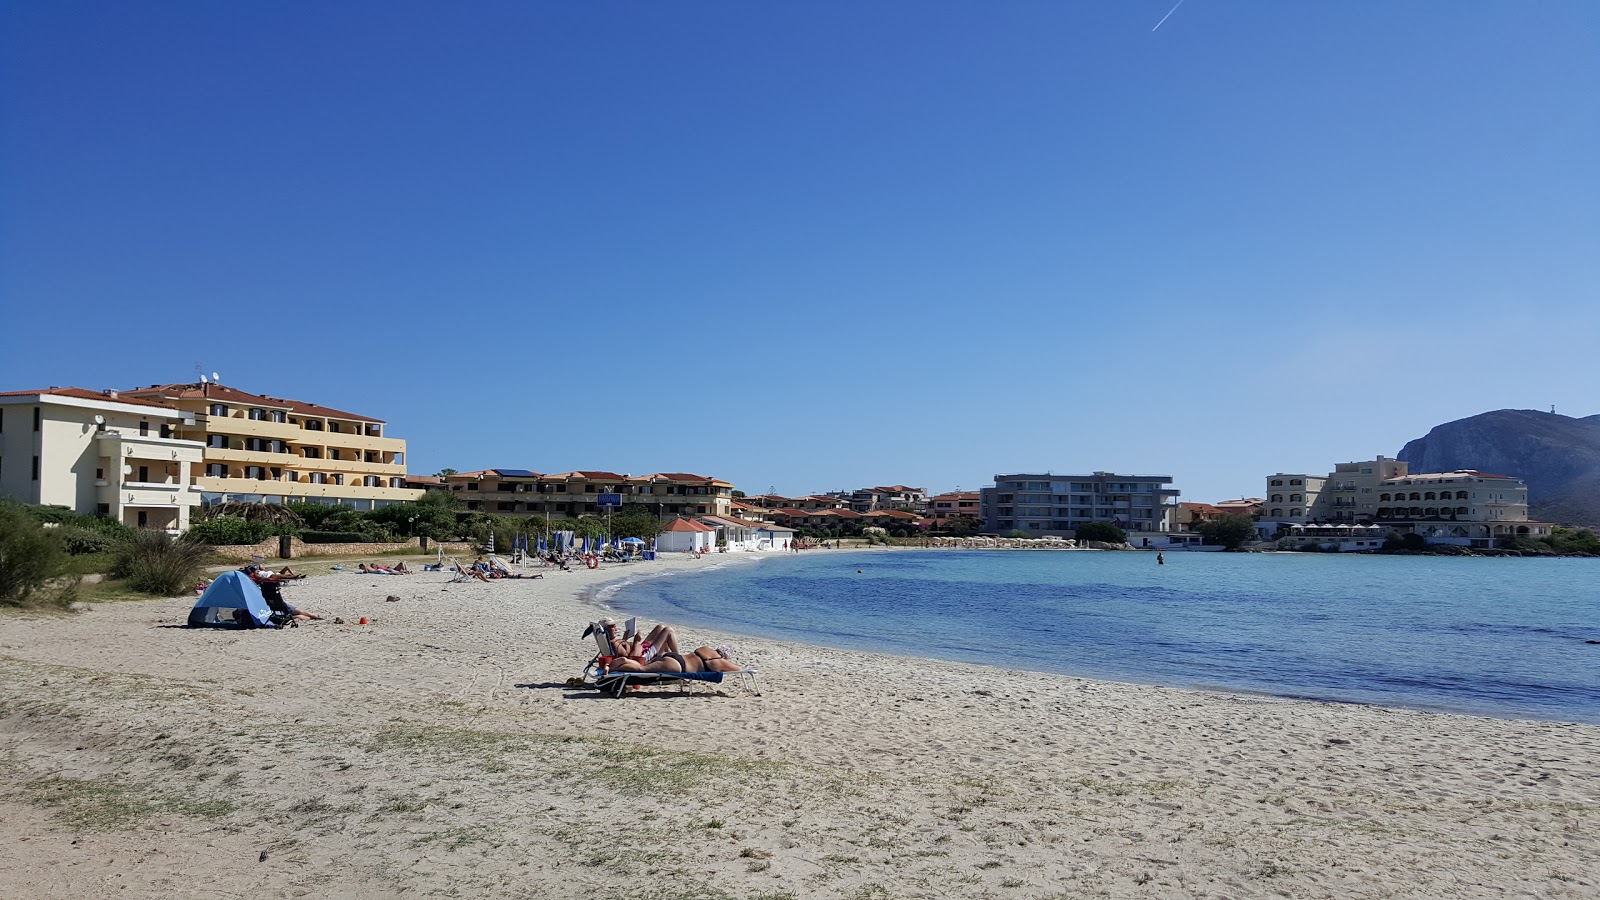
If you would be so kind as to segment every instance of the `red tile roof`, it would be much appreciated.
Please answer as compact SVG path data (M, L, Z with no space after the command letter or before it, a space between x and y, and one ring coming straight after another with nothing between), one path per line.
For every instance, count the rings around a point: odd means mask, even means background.
M666 532L715 532L714 528L690 519L676 518L662 529Z
M52 387L48 389L0 392L0 397L47 395L67 397L78 399L157 407L175 411L174 406L131 396L121 391L116 397L109 396L107 392L71 387Z
M194 383L190 384L177 383L133 389L122 393L126 395L172 399L206 399L225 403L282 408L304 415L378 423L382 424L383 420L296 400L254 394L219 384Z

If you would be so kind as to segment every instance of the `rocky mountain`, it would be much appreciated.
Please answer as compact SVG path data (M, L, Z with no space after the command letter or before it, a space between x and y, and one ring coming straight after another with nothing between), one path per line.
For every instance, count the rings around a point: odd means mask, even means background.
M1413 474L1470 469L1522 478L1529 487L1530 516L1544 520L1600 526L1600 415L1578 418L1533 410L1500 409L1436 426L1426 436L1408 442L1396 457L1408 463Z

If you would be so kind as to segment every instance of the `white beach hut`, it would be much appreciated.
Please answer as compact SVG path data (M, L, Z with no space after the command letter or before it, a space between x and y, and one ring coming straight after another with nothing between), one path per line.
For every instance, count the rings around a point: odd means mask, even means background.
M704 552L713 548L715 531L712 527L690 519L677 518L667 524L657 538L656 548L658 552Z

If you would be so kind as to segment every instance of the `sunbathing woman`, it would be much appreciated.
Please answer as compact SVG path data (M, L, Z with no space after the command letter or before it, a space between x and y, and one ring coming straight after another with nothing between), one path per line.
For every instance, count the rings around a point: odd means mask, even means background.
M613 648L623 651L637 651L641 643L646 649L640 655L624 652L620 657L613 660L609 668L614 671L680 672L737 671L742 667L730 659L723 650L707 646L698 647L692 654L682 654L675 634L669 626L658 625L643 639L636 643L623 639L613 639Z

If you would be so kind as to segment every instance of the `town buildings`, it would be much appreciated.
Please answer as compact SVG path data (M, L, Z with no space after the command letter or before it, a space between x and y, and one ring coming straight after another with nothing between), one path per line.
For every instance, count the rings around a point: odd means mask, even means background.
M0 393L0 494L22 503L63 506L80 513L103 515L130 526L180 532L188 528L191 509L202 500L191 471L202 460L203 444L179 437L193 417L177 409L109 391L53 387L49 389Z
M995 475L993 486L980 490L980 508L985 532L1003 534L1020 531L1031 537L1048 536L1073 537L1078 526L1091 522L1109 522L1123 529L1137 546L1162 546L1175 525L1178 490L1171 487L1172 477L1163 475L1123 475L1100 471L1085 475L1015 474Z
M932 496L928 499L927 514L929 527L935 529L943 529L947 527L950 519L961 517L968 518L981 523L980 494L977 490L965 492L949 492Z
M1527 487L1520 479L1470 470L1442 473L1411 474L1407 463L1380 456L1373 460L1338 464L1326 477L1278 473L1267 477L1267 501L1256 527L1263 537L1288 536L1288 540L1359 536L1352 528L1419 534L1430 542L1488 547L1510 538L1549 536L1551 524L1528 519Z
M166 407L185 414L178 436L202 443L203 459L193 465L192 477L206 505L227 501L254 503L311 502L366 510L421 497L423 491L406 485L405 441L388 435L384 420L300 401L255 394L212 382L150 386L122 392L120 396Z
M443 481L450 491L465 502L466 509L508 515L523 515L568 518L605 513L601 498L615 498L618 505L645 505L662 518L670 516L730 516L733 484L719 479L687 473L661 473L639 476L601 471L575 471L556 474L543 474L523 469L491 469L443 476Z

